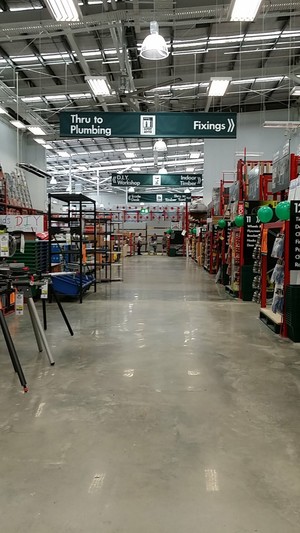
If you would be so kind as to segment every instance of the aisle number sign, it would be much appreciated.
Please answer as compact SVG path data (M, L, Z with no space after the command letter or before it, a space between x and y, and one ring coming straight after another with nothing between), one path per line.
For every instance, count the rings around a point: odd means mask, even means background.
M90 111L82 112L62 111L60 115L60 137L72 137L78 138L95 137L112 137L135 138L139 137L150 138L220 138L235 139L237 134L236 113L207 113L203 112L195 113L161 112L151 114L134 112L107 112L103 113Z
M161 187L159 186L168 187L202 187L203 183L202 176L201 174L135 174L112 174L112 186L125 187Z

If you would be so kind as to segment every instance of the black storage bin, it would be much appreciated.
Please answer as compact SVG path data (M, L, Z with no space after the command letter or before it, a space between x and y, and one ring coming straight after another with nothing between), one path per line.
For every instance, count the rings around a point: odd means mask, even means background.
M286 314L286 320L288 337L295 342L300 342L300 285L288 285L286 289L286 300L285 304Z
M242 300L245 301L251 301L253 296L254 290L252 286L254 278L253 267L253 265L243 265L241 269L241 286Z

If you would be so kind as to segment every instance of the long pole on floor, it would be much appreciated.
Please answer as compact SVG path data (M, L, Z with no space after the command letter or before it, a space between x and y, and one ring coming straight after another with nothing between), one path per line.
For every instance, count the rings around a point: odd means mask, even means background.
M41 339L41 341L45 349L50 364L52 367L55 363L52 356L51 351L49 346L42 326L32 297L27 298L27 303L29 310L30 308L30 316L31 318L34 331L35 331L35 327L37 329Z
M28 392L28 389L25 377L13 342L4 316L3 312L0 308L0 323L1 327L6 343L9 353L13 367L15 371L18 375L20 382L24 390L24 392Z

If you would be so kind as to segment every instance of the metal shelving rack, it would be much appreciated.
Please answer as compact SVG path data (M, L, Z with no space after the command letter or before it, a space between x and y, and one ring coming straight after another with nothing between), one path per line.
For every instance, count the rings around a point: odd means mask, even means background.
M102 245L97 247L97 254L100 254L102 258L100 263L101 269L100 271L101 275L100 281L102 282L123 281L123 271L124 269L123 256L124 234L123 221L115 220L112 213L106 214L101 214L97 217L97 221L99 230L98 235L103 240Z
M59 254L63 257L64 271L67 272L77 271L79 275L79 293L80 303L82 303L83 294L90 285L94 285L94 293L96 290L96 202L83 194L51 194L48 195L48 219L49 241L49 272L53 271L51 258L58 253L52 250L52 244L56 244L59 248ZM92 242L93 248L87 250L90 257L88 263L84 259L86 252L85 244L91 241L91 234L89 231L89 240L85 238L85 224L92 225L93 229L92 236ZM67 211L57 214L53 212L53 199L67 205ZM66 238L62 239L56 236L63 233L70 236L68 243ZM89 282L84 278L89 275Z

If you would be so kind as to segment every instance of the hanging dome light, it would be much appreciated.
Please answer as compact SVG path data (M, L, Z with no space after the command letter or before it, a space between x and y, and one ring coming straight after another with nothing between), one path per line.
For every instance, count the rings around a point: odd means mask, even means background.
M128 188L128 192L130 193L134 193L135 192L135 188L131 186L131 187Z
M167 150L167 146L164 140L160 139L156 141L154 145L154 151L161 152L166 152Z
M161 60L167 58L169 54L168 48L165 40L159 33L159 27L157 21L150 21L150 33L144 40L142 44L140 55L143 59L154 60Z
M167 169L163 166L159 169L158 173L161 174L168 174L168 173Z
M56 180L55 176L52 176L50 181L50 185L56 185L57 184L57 180Z

